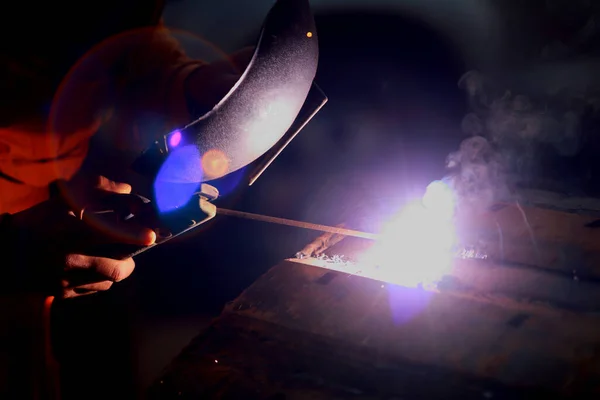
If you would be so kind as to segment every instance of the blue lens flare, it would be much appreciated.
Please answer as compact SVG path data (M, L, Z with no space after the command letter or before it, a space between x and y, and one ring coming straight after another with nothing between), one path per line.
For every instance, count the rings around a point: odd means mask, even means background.
M186 205L198 190L200 186L200 183L175 183L156 180L154 186L155 196L158 209L162 213L173 211L178 208Z
M177 149L171 152L161 168L154 183L154 190L157 207L160 212L167 212L172 211L187 204L193 195L198 189L203 179L203 173L200 161L200 155L196 146L188 145Z
M402 325L407 323L422 313L428 306L433 296L433 292L427 291L420 288L410 288L397 285L385 285L388 291L390 308L393 320L396 325Z
M244 177L247 168L242 168L238 170L230 173L221 178L214 181L210 182L210 184L218 189L220 195L223 196L227 195L235 191L235 190L239 185Z

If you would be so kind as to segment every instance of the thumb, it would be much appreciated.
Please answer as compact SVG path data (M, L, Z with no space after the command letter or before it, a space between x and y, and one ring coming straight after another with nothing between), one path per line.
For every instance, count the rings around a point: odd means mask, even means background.
M155 224L153 217L152 206L146 203L143 199L138 196L125 194L113 194L99 198L97 203L92 204L84 209L80 216L87 225L99 233L106 239L125 243L145 245L152 245L157 237L153 230L146 228L151 227ZM122 218L130 214L140 216L131 220L126 221ZM144 228L141 225L141 221L143 221Z
M54 183L53 196L65 203L69 210L77 213L88 204L109 193L124 194L130 194L132 189L130 185L113 181L103 176L95 175L89 175L84 173L80 173L69 181L58 181Z
M104 191L112 193L123 194L130 194L132 189L130 185L125 183L116 182L109 179L103 176L99 176L95 178L97 182L94 188Z

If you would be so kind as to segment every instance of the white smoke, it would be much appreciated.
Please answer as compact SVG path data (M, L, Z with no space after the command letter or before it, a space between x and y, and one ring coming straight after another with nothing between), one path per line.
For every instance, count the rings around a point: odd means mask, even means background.
M506 178L505 163L500 154L495 150L487 139L481 136L474 136L464 140L461 144L459 150L449 155L445 164L450 171L449 178L457 196L459 209L464 211L478 214L484 212L497 201L505 199L510 195Z
M464 117L462 124L463 132L468 135L483 135L500 148L511 147L518 143L523 144L523 149L542 144L550 145L559 156L573 156L579 153L583 142L582 131L582 119L587 110L585 102L579 104L572 98L562 99L550 96L542 98L535 102L526 94L513 93L509 90L505 90L500 94L498 89L492 88L481 73L472 71L463 76L459 82L460 87L467 92L472 111Z
M567 160L579 160L593 146L600 127L600 38L600 2L571 0L547 0L539 2L534 12L510 1L504 9L504 19L521 22L514 26L515 38L519 37L525 44L515 51L513 64L507 63L493 70L466 72L457 83L467 96L469 110L462 120L461 128L466 137L459 150L448 157L448 165L451 179L455 182L460 202L467 205L476 203L479 207L493 203L509 193L507 188L516 186L541 187L548 185L560 188L573 186L558 167L547 168L546 165L560 165Z

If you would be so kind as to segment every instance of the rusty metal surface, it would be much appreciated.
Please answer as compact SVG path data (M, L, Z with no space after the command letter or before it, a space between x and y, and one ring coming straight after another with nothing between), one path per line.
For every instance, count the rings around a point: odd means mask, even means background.
M469 219L465 218L461 222L462 235L466 241L483 248L493 258L504 261L541 267L569 274L575 274L582 278L600 280L600 229L588 226L599 218L582 210L578 213L559 208L568 206L548 198L548 202L544 207L523 205L520 210L516 205L507 205L489 213L484 219L480 217Z
M451 370L413 363L344 342L335 341L323 336L298 332L256 319L227 314L220 318L205 332L196 338L184 352L155 383L151 391L150 399L178 398L277 399L438 399L458 398L466 400L492 398L499 399L562 398L556 394L543 390L519 390L502 386L496 382L462 374Z
M328 232L322 234L306 246L296 254L297 259L298 258L317 257L324 253L328 249L341 241L346 238L345 236ZM341 223L338 227L345 227Z
M600 285L594 278L596 269L580 278L572 275L573 265L581 259L565 256L563 264L543 265L538 255L528 263L519 261L460 260L435 290L403 288L343 272L335 272L319 267L324 261L313 258L284 261L270 270L230 304L208 330L195 339L169 367L152 388L152 398L247 398L254 399L337 398L366 399L431 399L600 398ZM528 207L529 220L548 246L543 251L561 251L561 245L596 252L596 244L591 238L579 238L584 217L553 210ZM479 222L481 231L501 220L506 228L504 246L518 248L526 233L507 207L499 219ZM370 244L366 241L346 238L325 252L353 257ZM317 239L322 254L325 241Z
M571 271L562 271L545 267L539 267L534 264L523 264L496 260L488 258L484 260L478 259L456 259L453 266L439 284L439 291L497 299L508 299L519 303L521 307L528 305L550 308L556 308L581 314L600 315L600 282L596 279L590 279L575 274ZM367 242L360 242L349 238L327 250L328 254L342 255L347 259L352 259L370 246ZM328 261L312 260L307 260L303 262L327 267ZM354 271L351 267L348 272Z
M381 386L376 376L388 377L411 369L413 364L432 371L431 385L440 385L467 398L481 398L484 392L496 393L495 398L516 398L515 389L551 391L556 398L579 395L591 398L598 395L600 379L600 325L597 316L580 315L558 309L478 296L428 292L383 286L381 282L330 271L296 262L286 261L271 270L228 306L223 315L210 329L193 342L167 370L154 390L155 396L168 381L167 392L187 393L191 397L218 396L220 388L226 392L237 389L255 393L254 398L270 398L266 394L284 393L298 395L305 389L321 390L311 384L304 385L295 378L295 365L302 365L306 374L322 384L321 398L327 398L328 389L346 387L333 398L388 398L392 395L419 398L446 398L441 395L428 394L427 377L422 380L424 387L416 388ZM320 371L322 364L328 362L335 369L367 370L371 373L350 382ZM435 376L436 372L454 377L447 382ZM470 385L475 385L474 393L468 394ZM350 367L352 360L357 360L358 366Z

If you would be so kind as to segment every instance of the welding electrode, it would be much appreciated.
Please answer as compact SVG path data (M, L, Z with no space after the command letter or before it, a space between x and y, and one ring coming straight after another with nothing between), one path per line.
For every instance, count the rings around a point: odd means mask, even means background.
M281 218L262 215L233 210L218 208L217 211L217 215L229 216L252 220L259 221L300 228L349 236L372 240L376 240L378 235L371 233L336 227L310 223Z

